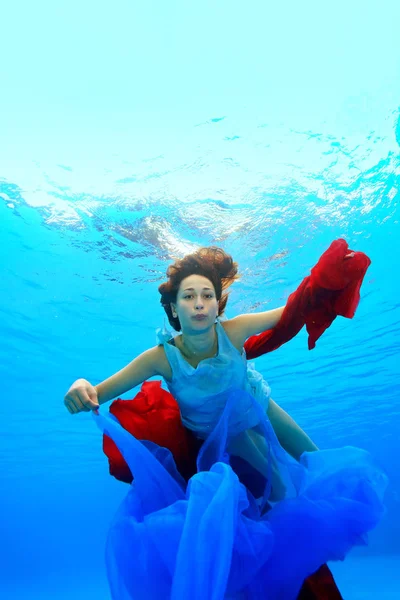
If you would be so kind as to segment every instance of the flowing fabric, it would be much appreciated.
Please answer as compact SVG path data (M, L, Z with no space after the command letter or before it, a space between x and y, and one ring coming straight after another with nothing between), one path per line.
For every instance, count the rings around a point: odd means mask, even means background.
M308 341L308 348L313 349L317 341L338 315L348 318L353 318L360 300L360 289L367 270L372 262L365 253L350 250L347 243L344 239L338 239L333 241L329 247L321 256L317 263L311 270L311 274L303 279L299 287L289 296L279 323L275 327L247 340L244 346L248 358L252 359L277 349L296 335L305 325L309 336Z
M134 482L112 525L107 543L107 566L112 598L120 600L210 599L295 600L305 579L330 560L342 560L353 546L366 544L366 533L377 525L384 511L382 500L387 478L374 463L367 452L351 447L303 454L299 463L286 462L288 473L294 472L296 495L282 500L266 510L241 482L230 464L227 451L229 415L236 400L233 394L229 399L216 427L201 447L197 461L198 471L187 483L179 473L170 451L151 442L141 442L131 435L112 416L92 415L98 427L116 443L135 478ZM266 415L262 412L262 428L268 431L270 426Z
M187 480L196 473L197 453L202 443L182 424L179 407L172 395L161 387L161 381L147 381L142 384L140 392L131 400L115 400L109 407L110 413L116 417L123 427L138 439L151 441L162 447L168 448L172 454L178 470L183 477ZM110 474L119 480L128 483L132 483L133 477L128 465L112 439L108 435L103 435L103 450L108 458Z

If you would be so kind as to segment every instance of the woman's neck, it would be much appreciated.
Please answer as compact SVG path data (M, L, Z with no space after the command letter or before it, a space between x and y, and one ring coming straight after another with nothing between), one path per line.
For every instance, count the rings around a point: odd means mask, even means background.
M218 346L218 340L215 325L209 332L196 336L191 336L183 333L180 340L181 344L181 349L188 358L198 357L210 354L215 354Z

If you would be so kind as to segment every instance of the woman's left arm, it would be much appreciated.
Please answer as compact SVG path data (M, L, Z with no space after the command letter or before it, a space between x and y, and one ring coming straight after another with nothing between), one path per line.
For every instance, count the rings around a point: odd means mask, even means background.
M273 329L278 323L286 306L282 306L282 307L258 313L254 313L242 314L230 319L231 325L235 327L236 331L240 332L243 340L247 340L251 336L259 334L267 330Z
M288 414L270 398L267 414L273 428L282 447L294 458L299 461L301 454L306 451L317 451L318 448L307 435Z

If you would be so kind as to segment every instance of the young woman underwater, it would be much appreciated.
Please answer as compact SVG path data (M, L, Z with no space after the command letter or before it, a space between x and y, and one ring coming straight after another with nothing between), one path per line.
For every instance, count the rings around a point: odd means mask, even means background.
M228 298L227 289L238 277L238 265L222 249L211 247L201 249L172 264L167 271L168 281L160 285L161 303L173 328L180 333L174 337L167 331L158 331L159 344L143 353L120 371L95 387L83 379L77 380L65 395L64 403L71 414L92 410L95 421L102 432L115 443L135 480L116 516L108 537L106 562L112 597L119 600L249 599L294 600L302 595L303 582L330 560L342 560L353 546L365 543L366 533L376 525L384 511L382 499L387 480L367 452L353 447L320 451L302 429L271 399L268 384L247 360L249 343L254 356L273 349L297 333L300 320L316 340L334 317L328 311L327 294L319 295L324 311L317 313L315 283L301 291L302 298L297 311L294 297L284 307L260 313L242 315L222 321ZM181 424L195 441L197 463L192 473L185 477L171 444L157 443L157 435L139 436L137 429L129 429L113 414L105 415L98 413L99 406L155 376L162 376L178 408ZM152 419L174 436L172 423L153 413ZM306 303L311 308L309 323L304 307ZM341 598L339 594L322 598ZM282 322L287 330L282 335ZM349 252L342 259L353 257Z

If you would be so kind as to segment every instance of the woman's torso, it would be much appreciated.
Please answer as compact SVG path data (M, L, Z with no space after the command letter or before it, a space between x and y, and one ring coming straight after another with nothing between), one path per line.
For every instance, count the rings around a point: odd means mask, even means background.
M179 404L183 424L203 438L212 431L222 414L229 398L231 398L231 406L229 420L229 433L253 426L259 421L253 406L253 402L249 397L250 393L265 409L269 394L269 389L262 377L252 366L248 365L243 347L243 337L232 322L222 322L218 319L214 325L218 343L217 352L207 355L190 360L180 350L180 336L176 336L174 341L168 332L162 336L163 344L159 352L163 355L161 373L165 380L168 388Z

